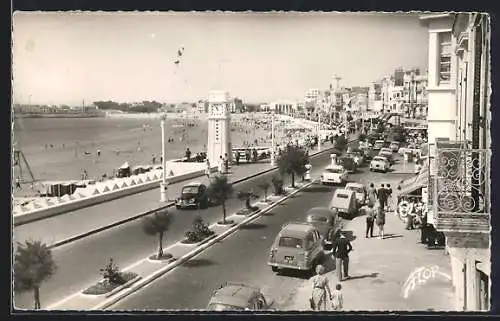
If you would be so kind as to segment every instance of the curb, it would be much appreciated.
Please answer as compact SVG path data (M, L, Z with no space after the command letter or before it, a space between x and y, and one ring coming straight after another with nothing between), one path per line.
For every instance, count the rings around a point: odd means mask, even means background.
M175 202L171 202L166 205L153 209L114 223L74 236L68 238L55 243L49 246L49 249L53 249L61 246L95 234L115 227L135 220L148 215L158 210L173 207L175 204ZM276 166L271 168L234 181L230 184L234 185L261 175L263 175L279 168ZM319 155L327 152L336 147L331 147L310 155L310 157L315 157ZM350 143L357 141L357 139L354 139L347 142Z
M293 195L312 185L316 181L312 181L305 184L295 190L286 196L267 207L256 213L222 233L211 239L202 241L195 249L179 258L174 262L161 269L154 272L150 275L143 278L142 281L129 288L116 296L93 307L91 310L103 310L109 307L123 299L164 275L178 266L184 263L193 257L199 254L209 247L237 231L242 226L256 219Z

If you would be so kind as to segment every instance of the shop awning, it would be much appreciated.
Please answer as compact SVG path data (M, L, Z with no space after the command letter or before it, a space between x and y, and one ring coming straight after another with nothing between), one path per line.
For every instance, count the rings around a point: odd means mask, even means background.
M428 171L424 171L416 177L413 181L411 179L406 185L402 186L401 185L401 189L398 194L401 196L409 195L416 196L420 195L421 197L421 191L422 187L424 187L428 186L429 175Z

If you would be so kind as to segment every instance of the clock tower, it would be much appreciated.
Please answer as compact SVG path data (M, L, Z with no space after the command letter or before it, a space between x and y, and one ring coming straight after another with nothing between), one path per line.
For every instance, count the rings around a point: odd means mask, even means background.
M219 164L220 156L224 157L227 152L229 163L232 159L232 151L230 135L231 135L230 126L230 100L228 92L222 91L210 91L208 100L209 106L208 129L208 133L207 156L212 166Z

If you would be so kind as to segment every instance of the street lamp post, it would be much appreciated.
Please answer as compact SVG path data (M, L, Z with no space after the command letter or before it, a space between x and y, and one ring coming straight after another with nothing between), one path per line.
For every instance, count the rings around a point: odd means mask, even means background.
M274 129L275 125L274 120L275 122L275 116L274 111L271 111L271 151L271 166L275 166L275 138Z
M318 115L318 135L317 133L318 137L318 152L321 151L321 112L319 112Z
M162 146L162 168L163 174L162 181L160 184L160 202L164 203L165 202L167 201L167 193L168 185L167 176L165 148L165 120L166 116L164 114L161 118L161 124Z

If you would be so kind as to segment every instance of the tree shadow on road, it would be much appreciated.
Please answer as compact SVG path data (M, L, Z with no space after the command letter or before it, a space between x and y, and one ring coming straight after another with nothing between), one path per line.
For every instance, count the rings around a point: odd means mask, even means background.
M183 264L184 267L189 267L187 268L196 267L203 267L210 266L216 264L216 263L211 260L207 259L192 259L184 263Z
M314 186L312 187L307 188L302 192L309 193L330 193L332 189L326 186Z
M267 227L267 225L266 224L258 223L251 223L244 225L239 228L245 230L249 230L262 229Z

